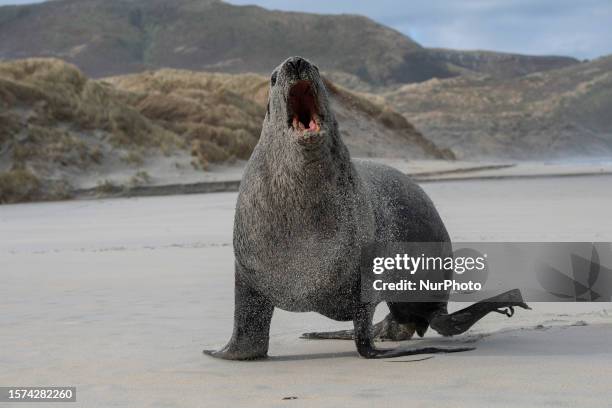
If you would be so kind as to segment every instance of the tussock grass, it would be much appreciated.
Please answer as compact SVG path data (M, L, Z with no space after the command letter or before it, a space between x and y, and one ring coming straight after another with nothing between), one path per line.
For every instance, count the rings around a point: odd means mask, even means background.
M27 59L0 63L0 160L10 160L8 168L29 172L5 176L4 201L33 199L38 194L66 195L70 190L66 175L94 171L95 167L115 160L137 169L144 164L144 157L159 154L168 155L179 149L191 152L194 167L206 170L213 164L248 158L258 141L268 96L268 78L254 74L232 75L168 69L97 80L89 80L75 66L56 59ZM343 89L326 81L332 97L389 128L402 132L413 138L423 137L406 120L383 103ZM114 192L121 187L102 182L98 188L101 194ZM21 180L24 184L22 190L9 180ZM147 180L133 180L141 184Z
M96 192L98 196L102 196L119 193L119 192L123 191L124 187L116 184L110 180L99 181L96 187Z
M175 135L144 117L134 108L123 103L117 94L121 93L106 83L89 80L75 67L62 61L53 59L28 59L0 63L0 104L6 109L13 109L21 114L12 113L10 127L0 118L3 133L13 135L20 132L30 133L30 125L52 129L62 128L78 137L82 133L96 130L105 133L111 143L118 147L128 147L139 146L158 147L168 144L178 144L179 140Z
M18 169L0 173L0 204L5 204L36 200L40 198L41 194L41 184L39 179L29 171L24 169Z
M132 187L141 186L146 185L151 183L152 179L148 172L144 171L139 171L131 177L129 184Z
M17 168L4 172L0 172L0 204L6 204L35 201L48 200L61 200L71 198L72 194L71 186L65 181L61 180L42 180L26 168Z
M56 59L27 59L0 63L0 155L0 160L10 161L2 166L28 172L4 174L3 203L36 199L65 197L72 190L61 174L78 171L87 171L105 160L105 151L127 152L127 157L133 159L135 154L148 150L169 153L176 149L186 147L180 136L142 115L136 108L126 104L121 96L123 92L106 83L87 79L76 67ZM16 184L19 180L24 183L22 189ZM33 180L39 180L38 185Z
M208 169L209 164L248 158L257 142L261 131L261 122L265 112L265 102L267 98L267 80L257 75L236 75L201 73L179 70L162 70L111 78L106 81L124 91L121 95L125 103L135 108L139 113L179 136L190 150L197 167Z
M178 149L191 151L197 168L207 169L211 164L249 157L259 137L267 92L267 80L257 75L244 75L240 76L171 70L125 76L98 81L89 80L75 66L56 59L27 59L0 63L0 151L13 169L26 169L40 180L49 180L59 169L85 171L104 162L107 154L116 155L125 163L136 168L143 164L143 156L162 153L168 155ZM13 187L5 189L5 196L15 195L17 201L28 200L33 194L24 194ZM33 183L25 183L25 191L34 192ZM19 177L26 182L24 174L11 174L10 180Z

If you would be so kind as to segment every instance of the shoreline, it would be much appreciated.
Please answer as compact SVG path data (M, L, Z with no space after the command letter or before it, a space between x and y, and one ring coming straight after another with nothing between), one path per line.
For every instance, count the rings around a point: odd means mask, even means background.
M444 182L531 179L606 176L612 176L612 162L505 162L484 162L386 159L382 158L357 158L357 160L367 160L391 166L409 176L418 184L427 184ZM241 162L233 165L216 167L197 178L185 177L190 182L181 182L175 177L165 177L153 178L154 182L146 185L131 185L116 178L102 185L93 186L91 182L84 187L72 189L64 199L51 198L43 196L35 200L6 204L1 206L31 203L118 198L187 195L230 192L238 192L245 163ZM122 172L116 176L126 176Z
M556 178L604 176L612 176L612 163L598 164L574 164L519 163L481 164L459 162L452 166L453 162L410 162L398 163L380 159L376 161L395 167L409 176L416 182L420 184L456 181L471 181ZM231 179L185 183L175 183L140 186L114 186L108 191L101 193L97 187L73 190L73 199L80 200L108 198L162 196L218 193L223 192L238 192L241 180L239 178Z

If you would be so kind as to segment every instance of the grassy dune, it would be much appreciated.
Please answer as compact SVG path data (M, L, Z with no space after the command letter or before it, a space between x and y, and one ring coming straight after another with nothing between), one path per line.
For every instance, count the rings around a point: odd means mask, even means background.
M135 109L142 115L168 131L179 136L189 147L198 164L205 170L210 163L223 162L237 158L248 159L258 139L261 129L261 120L265 113L264 101L268 81L261 76L247 75L208 74L175 70L161 70L159 71L111 78L107 81L123 91L119 96L122 101ZM257 101L257 94L262 97Z
M461 158L496 157L527 159L582 157L611 157L612 148L612 55L591 61L514 78L500 79L489 76L468 76L442 80L433 80L420 84L405 85L383 95L396 109L407 116L438 145L450 148Z
M112 184L104 178L105 172L123 166L131 169L141 185L151 181L141 166L157 157L172 157L176 154L190 155L192 171L207 170L211 165L248 158L258 140L268 92L268 78L252 74L231 75L168 69L96 80L89 79L74 66L57 59L28 59L0 63L0 203L69 197L76 186L74 180L85 175L99 175L98 184L103 187ZM363 94L352 93L327 81L332 99L343 116L339 120L344 128L352 130L347 144L356 149L373 145L371 139L380 140L379 145L393 144L389 150L419 157L452 158L452 153L438 149L400 115L379 99ZM109 189L100 187L101 194Z

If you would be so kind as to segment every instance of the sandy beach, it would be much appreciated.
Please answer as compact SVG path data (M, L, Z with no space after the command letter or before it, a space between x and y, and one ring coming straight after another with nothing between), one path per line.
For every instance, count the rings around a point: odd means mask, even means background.
M558 304L532 304L533 311L518 310L512 319L490 314L464 335L445 339L429 331L425 338L401 343L407 347L427 345L471 345L477 350L450 355L420 356L374 361L359 358L352 342L299 340L301 332L350 327L349 323L334 322L313 313L297 314L276 310L272 324L269 360L252 362L227 362L204 356L200 350L223 345L231 333L233 304L232 224L236 193L6 205L0 207L0 385L76 385L78 402L65 405L71 407L219 407L408 406L488 407L492 406L605 407L612 401L612 305L608 303ZM454 241L612 241L612 175L575 177L455 181L422 184L437 206ZM378 317L384 316L387 308L379 306Z

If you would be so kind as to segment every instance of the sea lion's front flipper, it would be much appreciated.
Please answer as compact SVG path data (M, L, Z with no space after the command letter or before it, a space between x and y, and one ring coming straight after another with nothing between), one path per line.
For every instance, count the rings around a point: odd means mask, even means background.
M390 313L382 320L373 326L373 336L375 341L402 341L411 339L415 332L416 327L413 323L405 324L401 324L396 321ZM354 340L354 330L350 329L330 332L315 332L303 333L300 337L305 339L318 340L326 339L341 340Z
M219 350L203 350L204 354L217 358L229 360L252 360L266 358L268 349L270 325L274 309L272 303L266 298L250 287L243 279L238 271L239 265L235 274L234 319L234 327L232 336L228 344Z
M434 317L430 322L430 326L439 333L444 336L450 336L459 334L464 332L486 315L491 312L496 312L505 314L510 318L514 313L514 307L517 306L526 309L531 309L523 300L522 295L519 289L514 289L509 291L476 303L466 308L451 314L441 314Z

